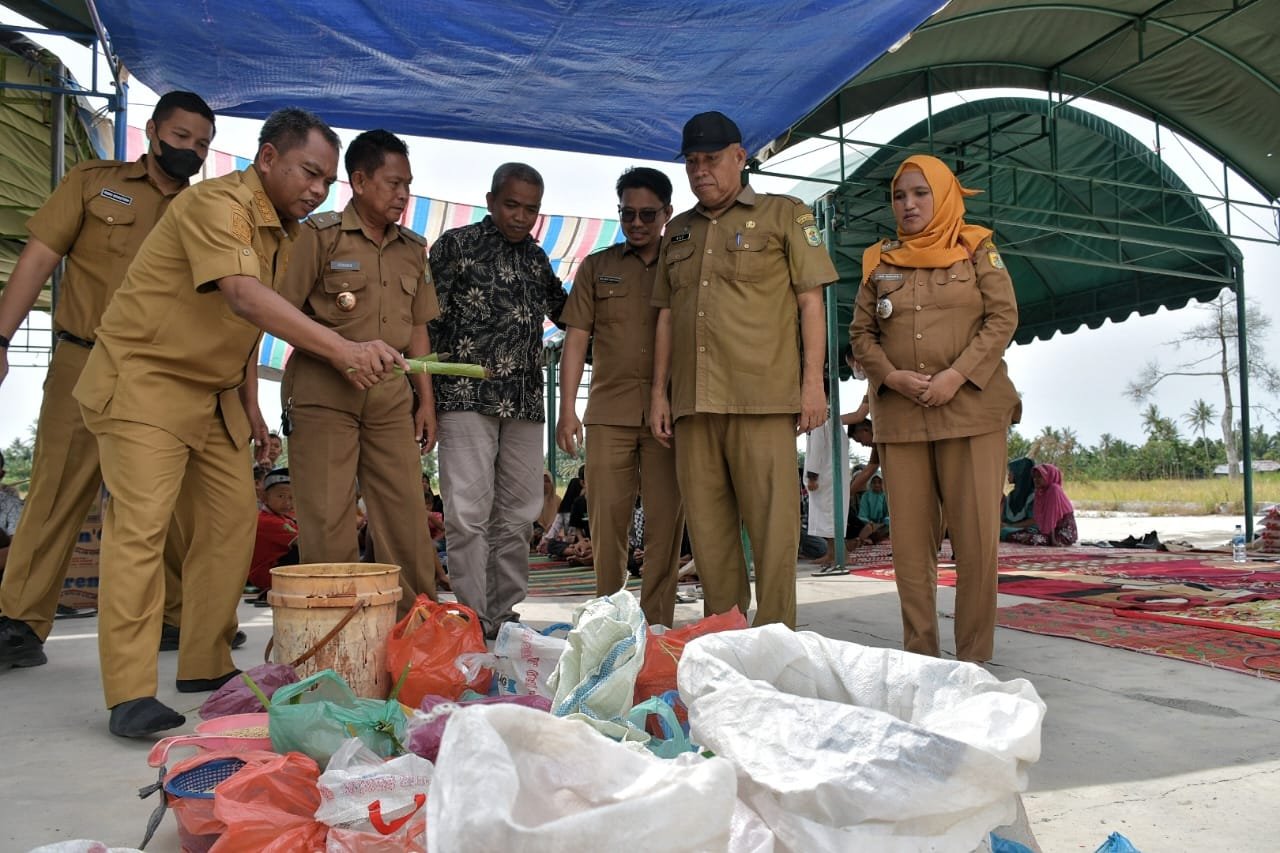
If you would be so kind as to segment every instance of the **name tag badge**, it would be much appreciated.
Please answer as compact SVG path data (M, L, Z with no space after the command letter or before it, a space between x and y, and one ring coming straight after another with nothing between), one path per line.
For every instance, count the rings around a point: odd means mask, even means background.
M878 300L876 307L877 316L881 319L887 319L893 314L893 306L891 301L887 297L883 297Z
M690 232L686 232L673 236L670 242L673 244L680 243L688 240L691 236Z
M597 281L603 283L609 283L616 284L622 282L622 277L618 276L613 276L599 275Z
M872 281L899 281L904 278L904 274L900 273L875 273L872 277Z
M331 260L329 266L331 270L340 271L359 271L361 267L360 261L348 260Z
M107 188L105 188L100 191L101 196L108 199L127 206L132 204L132 197Z

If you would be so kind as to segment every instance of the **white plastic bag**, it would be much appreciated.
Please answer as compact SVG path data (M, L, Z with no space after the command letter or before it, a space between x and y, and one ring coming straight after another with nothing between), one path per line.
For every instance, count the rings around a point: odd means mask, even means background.
M598 721L609 725L596 726L614 737L630 728L623 719L634 703L635 681L643 663L645 647L645 620L636 597L625 589L610 596L595 598L576 609L573 616L573 627L567 638L567 646L548 682L548 687L553 691L552 714L559 716L574 716L595 725Z
M1017 793L1026 787L1028 766L1038 759L1045 706L1027 680L1001 682L976 665L835 641L810 632L794 633L779 624L759 628L701 637L688 644L678 668L679 691L689 710L691 739L732 762L738 770L739 795L775 833L778 851L875 850L885 853L973 851L990 830L1015 818Z
M446 730L427 807L428 849L433 853L510 850L526 853L563 853L567 851L717 851L728 849L737 788L733 767L721 759L687 754L675 760L661 760L610 741L579 721L562 719L514 704L465 707L454 713Z
M353 738L344 742L334 754L318 780L321 802L315 814L316 820L329 826L376 832L423 808L434 772L432 762L411 753L387 761L372 752L359 739Z
M539 695L551 699L553 695L548 682L568 644L564 638L545 635L521 624L508 622L501 625L493 649L493 654L497 659L494 670L499 680L499 693L514 695Z

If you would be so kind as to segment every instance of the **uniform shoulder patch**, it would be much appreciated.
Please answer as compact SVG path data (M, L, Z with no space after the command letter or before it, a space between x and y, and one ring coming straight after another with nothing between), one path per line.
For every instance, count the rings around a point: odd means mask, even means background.
M336 226L341 222L342 216L341 212L329 211L330 212L314 213L305 220L306 224L318 230Z
M253 227L248 212L238 204L232 203L230 211L230 217L229 230L233 237L245 245L249 245L252 241Z
M398 226L400 234L406 239L423 247L427 247L427 239L413 230L403 226ZM339 214L339 219L341 218Z

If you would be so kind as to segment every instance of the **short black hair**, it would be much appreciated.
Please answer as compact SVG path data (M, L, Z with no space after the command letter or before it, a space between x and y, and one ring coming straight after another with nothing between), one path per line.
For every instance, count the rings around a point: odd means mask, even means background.
M848 433L851 437L855 431L861 429L874 430L873 423L869 418L864 418L864 419L849 425Z
M272 112L264 122L259 135L259 150L266 144L271 143L278 152L282 153L305 144L311 130L318 130L322 136L336 151L341 149L341 143L336 133L321 119L311 112L295 107L285 107Z
M151 120L158 125L162 123L170 117L174 111L179 109L199 115L206 119L212 124L216 124L215 114L202 97L192 92L179 90L175 90L165 94L158 100L152 113Z
M406 144L394 134L382 129L376 129L362 133L353 140L346 152L344 162L349 177L358 171L370 176L384 164L386 153L399 154L408 158L408 149Z
M660 200L664 206L670 205L673 192L672 184L668 176L661 171L650 167L636 167L629 169L620 176L616 184L616 191L620 200L625 189L647 189L653 192Z
M499 193L505 184L511 180L517 180L534 185L541 189L545 189L544 181L540 173L529 164L515 162L501 164L495 172L492 179L490 192L495 195Z

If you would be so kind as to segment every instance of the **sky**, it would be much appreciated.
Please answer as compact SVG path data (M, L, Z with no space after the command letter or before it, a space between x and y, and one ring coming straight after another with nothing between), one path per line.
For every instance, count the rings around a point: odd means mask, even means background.
M1018 431L1030 438L1047 426L1073 429L1083 444L1092 446L1104 432L1133 443L1142 443L1141 412L1145 407L1126 398L1125 389L1151 358L1172 364L1194 354L1167 344L1205 316L1191 305L1181 310L1140 317L1010 348L1006 356L1012 379L1023 396L1024 416ZM673 160L652 162L551 151L408 137L416 195L481 205L493 170L504 161L521 160L534 165L546 179L543 213L616 218L615 179L628 167L645 164L668 172L677 191L672 202L678 212L694 204L681 163L674 159L679 140L672 140ZM39 361L15 353L10 357L11 371L0 389L0 448L25 435L37 416L45 370ZM1280 246L1237 240L1244 257L1245 293L1277 323L1266 337L1254 342L1255 349L1280 358ZM1165 161L1195 191L1219 194L1223 180L1221 164L1189 143L1161 131ZM1211 378L1174 378L1161 384L1151 399L1164 414L1175 417L1184 436L1191 432L1180 420L1200 396L1222 411L1221 383ZM923 108L916 104L892 108L864 121L855 135L873 141L887 141L923 117ZM219 116L215 149L252 158L259 122ZM765 165L792 174L811 174L836 157L834 149L818 144L785 152ZM1076 103L1120 125L1150 148L1156 136L1151 124L1105 105ZM129 90L130 124L142 126L157 96L135 80ZM46 39L83 83L89 83L87 56L79 60L64 40ZM264 380L259 395L268 425L279 423L279 386ZM770 192L794 192L794 180L754 175L752 186ZM1012 94L1002 90L934 97L936 111L976 97ZM840 391L845 411L853 409L862 394L861 383L844 382ZM1263 201L1234 175L1229 188L1233 199ZM1280 429L1280 421L1268 412L1254 410L1254 422L1273 432ZM1258 403L1272 410L1280 409L1280 401L1251 388ZM48 315L33 315L33 322L47 329ZM346 144L359 131L338 130ZM0 21L9 22L17 17L0 9ZM1221 223L1223 211L1210 209Z

